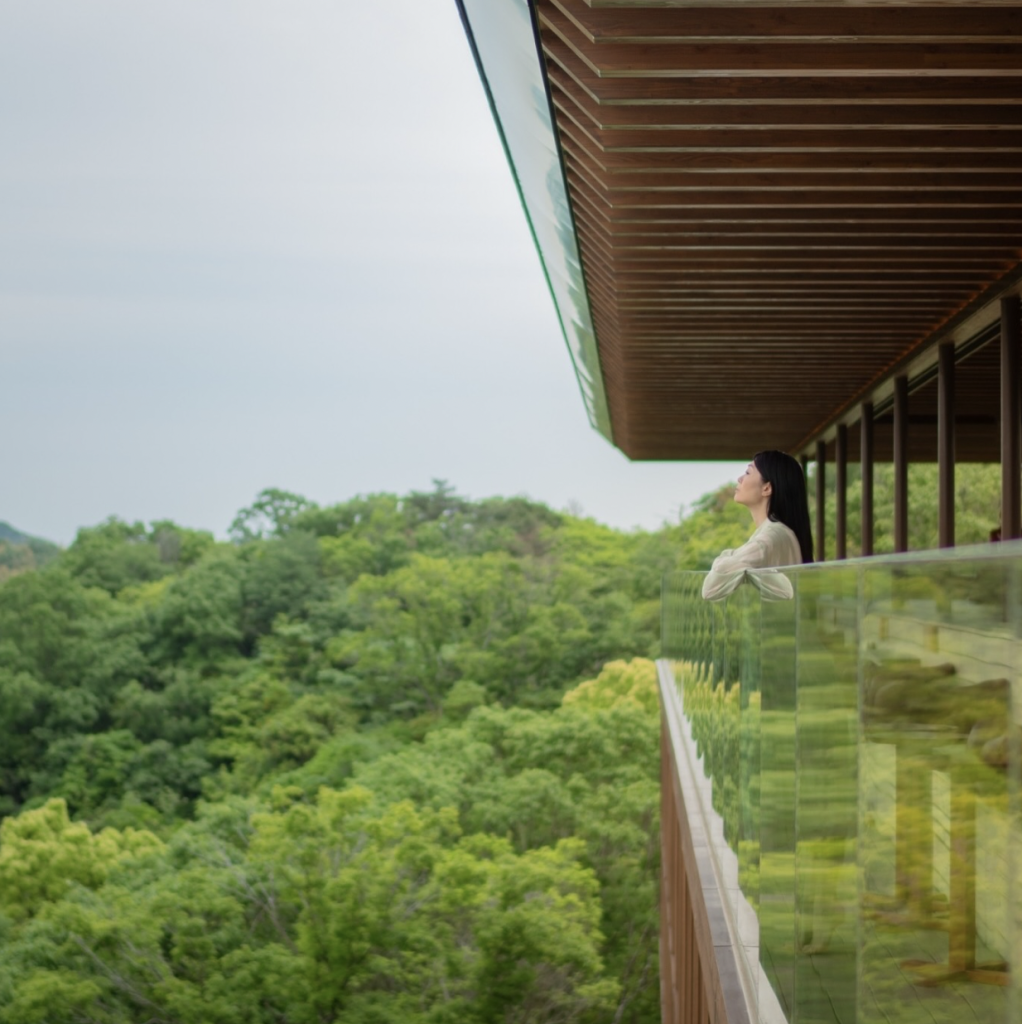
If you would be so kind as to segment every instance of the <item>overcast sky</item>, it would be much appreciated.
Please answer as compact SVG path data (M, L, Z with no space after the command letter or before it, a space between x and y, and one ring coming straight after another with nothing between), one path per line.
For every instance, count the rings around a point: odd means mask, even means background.
M561 509L570 502L611 525L654 527L742 469L734 463L633 464L590 428L545 282L453 0L276 0L5 0L0 6L0 419L0 520L63 543L110 514L131 520L165 518L224 534L235 512L266 486L283 487L325 503L368 492L430 489L432 477L447 479L468 497L525 494Z

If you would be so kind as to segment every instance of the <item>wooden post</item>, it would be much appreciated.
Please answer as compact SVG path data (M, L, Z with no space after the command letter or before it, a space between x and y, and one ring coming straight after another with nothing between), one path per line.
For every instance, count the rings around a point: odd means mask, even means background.
M861 454L860 458L861 472L861 555L866 556L873 554L874 532L873 470L874 462L874 438L873 405L871 401L862 404L861 426Z
M943 548L955 546L955 347L952 341L940 345L938 352L938 529L938 545Z
M905 375L894 379L894 405L893 409L894 427L893 434L894 464L894 552L904 552L908 550L908 380Z
M1019 295L1001 298L1001 459L1002 473L1001 538L1005 540L1022 537L1022 502L1020 474L1022 463L1022 434L1019 429L1022 422L1022 397L1020 393L1020 355L1022 324L1022 312Z
M847 531L847 471L848 449L848 431L846 425L841 424L837 428L835 450L836 515L835 520L835 558L841 560L847 557L846 537Z
M826 561L825 544L825 486L826 444L822 439L816 442L816 485L815 489L816 497L816 561L821 562Z

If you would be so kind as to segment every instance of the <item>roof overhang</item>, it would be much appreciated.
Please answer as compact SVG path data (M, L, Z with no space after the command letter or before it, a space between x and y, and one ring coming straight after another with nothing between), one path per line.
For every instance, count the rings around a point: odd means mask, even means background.
M926 391L940 341L954 341L959 348L961 458L997 459L1000 445L988 374L1000 297L1020 291L1022 250L1022 3L984 0L957 3L694 0L458 0L576 367L591 421L632 459L731 459L771 446L799 452L860 416L861 402L872 401L880 416L894 377L906 373L913 383L913 448L920 459L936 457Z

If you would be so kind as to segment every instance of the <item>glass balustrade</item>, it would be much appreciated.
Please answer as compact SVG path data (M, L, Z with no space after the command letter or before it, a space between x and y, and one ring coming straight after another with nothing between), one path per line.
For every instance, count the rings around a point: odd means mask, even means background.
M791 588L743 585L722 602L703 600L701 573L674 573L664 580L663 651L678 690L686 757L702 777L698 806L710 842L717 879L754 1018L767 1024L963 1024L1018 1024L1022 1019L1022 821L1019 780L1022 757L1022 684L1018 678L1022 626L1022 544L802 567L785 573Z

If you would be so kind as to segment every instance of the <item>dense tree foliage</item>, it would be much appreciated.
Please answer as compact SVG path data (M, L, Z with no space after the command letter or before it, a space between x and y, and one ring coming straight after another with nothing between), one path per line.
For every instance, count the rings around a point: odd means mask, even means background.
M991 531L999 526L1000 512L1001 478L999 465L963 463L955 466L956 520L956 544L963 545L989 542ZM909 516L909 550L930 549L938 546L938 468L936 464L914 463L908 469ZM894 552L894 488L893 465L884 463L874 467L874 550L877 554ZM847 510L848 518L847 546L849 558L860 554L862 489L860 467L852 463L848 468ZM826 549L828 558L833 558L835 549L834 526L836 510L835 475L832 465L826 472ZM811 493L815 489L815 479L810 481ZM813 493L810 502L815 505Z
M167 522L128 524L113 519L86 530L45 570L12 572L0 588L0 877L0 1022L266 1022L653 1021L658 1015L656 895L658 732L654 674L661 574L684 563L677 529L624 534L519 498L469 502L440 480L431 492L367 496L324 508L284 491L268 490L236 517L229 544ZM733 516L735 544L749 527Z

